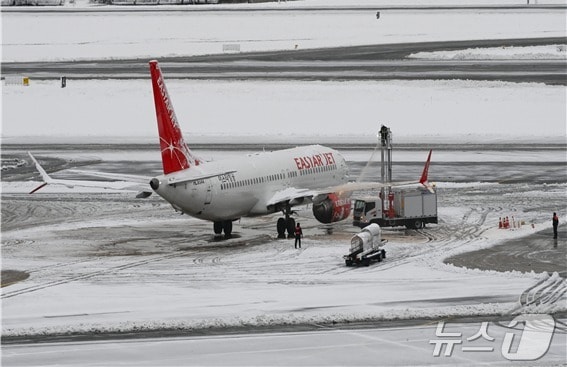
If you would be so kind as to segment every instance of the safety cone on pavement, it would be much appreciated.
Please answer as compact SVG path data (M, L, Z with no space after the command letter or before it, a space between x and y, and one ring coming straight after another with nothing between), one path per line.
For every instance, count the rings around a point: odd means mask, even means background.
M502 218L500 216L499 219L498 228L501 229L503 228Z

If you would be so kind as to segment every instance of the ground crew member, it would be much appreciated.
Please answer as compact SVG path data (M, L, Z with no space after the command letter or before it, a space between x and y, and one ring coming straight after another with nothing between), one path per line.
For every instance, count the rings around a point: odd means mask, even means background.
M553 227L554 239L557 239L558 234L557 230L558 228L559 220L557 215L554 211L552 221Z
M301 244L302 230L300 226L300 223L297 223L294 233L295 237L295 248L301 248Z

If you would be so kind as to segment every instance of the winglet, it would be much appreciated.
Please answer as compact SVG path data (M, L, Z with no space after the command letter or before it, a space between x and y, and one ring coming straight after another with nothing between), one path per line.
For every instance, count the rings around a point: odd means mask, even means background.
M39 186L35 188L35 189L28 193L31 194L32 194L39 190L47 185L47 182L42 183L40 186Z
M433 190L431 186L428 181L428 174L430 163L432 152L430 149L428 157L425 164L419 183L426 187L429 191Z
M30 192L29 194L32 194L44 187L49 183L53 181L52 179L43 168L31 153L28 150L28 154L32 160L35 165L36 168L42 177L44 181L42 184Z
M162 158L163 172L167 174L183 170L201 163L190 151L183 138L172 103L167 90L161 70L156 59L149 62L158 129L159 133Z

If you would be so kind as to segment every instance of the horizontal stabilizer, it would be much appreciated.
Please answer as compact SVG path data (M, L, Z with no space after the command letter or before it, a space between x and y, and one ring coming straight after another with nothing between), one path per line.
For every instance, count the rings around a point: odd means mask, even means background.
M148 191L140 191L136 196L136 198L140 199L144 199L150 197L152 194L152 192Z
M47 183L45 182L43 183L39 186L35 188L35 189L28 193L31 194L32 194L36 192L47 185Z

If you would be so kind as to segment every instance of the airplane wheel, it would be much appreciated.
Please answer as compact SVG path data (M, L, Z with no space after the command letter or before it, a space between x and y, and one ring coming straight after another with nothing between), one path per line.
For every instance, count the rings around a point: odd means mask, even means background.
M285 238L286 222L284 218L279 218L277 222L277 226L278 238Z
M233 224L231 220L227 220L222 222L222 226L225 234L225 237L230 237L232 233L232 230Z
M223 222L217 221L215 221L213 226L214 232L217 236L218 235L222 234L223 226Z
M294 238L295 236L295 221L293 218L289 218L287 221L287 226L288 238Z

